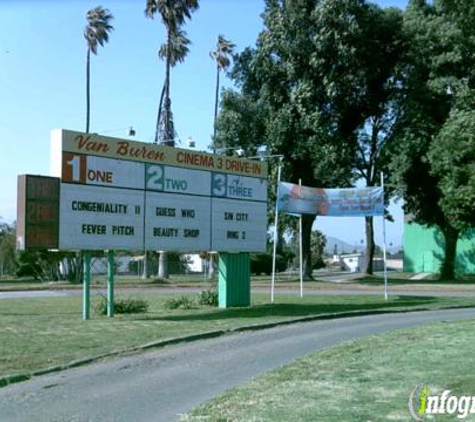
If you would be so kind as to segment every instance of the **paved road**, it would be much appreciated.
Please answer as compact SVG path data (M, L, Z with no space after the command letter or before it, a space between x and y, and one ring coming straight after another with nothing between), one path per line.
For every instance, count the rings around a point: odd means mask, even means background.
M432 289L429 285L426 290L412 289L408 285L405 289L402 285L395 288L389 288L389 296L419 296L442 297L470 297L475 296L475 291L460 289L437 290L437 286L435 284ZM345 288L339 287L334 288L328 287L324 290L304 286L304 296L351 295L367 295L384 296L383 287L372 286L365 289L356 289L349 286ZM63 289L59 290L44 290L28 291L0 292L0 299L21 298L57 297L74 296L82 296L82 289ZM195 294L199 293L204 289L196 287L142 287L129 287L125 288L119 287L115 288L116 293L125 294L159 293L162 294L182 294L186 293ZM275 295L299 295L300 291L298 285L294 289L279 286L275 291ZM269 294L270 299L270 288L263 286L254 286L251 293L260 293ZM94 287L91 290L91 295L105 294L107 288L103 287L100 288Z
M4 292L0 292L0 299L23 298L31 298L54 297L64 297L69 295L72 290L64 291L35 290L37 291L20 291Z
M438 321L462 318L475 318L475 309L443 311L371 316L302 323L260 331L226 336L220 338L175 346L152 352L103 362L51 375L39 377L30 381L9 386L0 390L0 421L94 421L142 421L171 421L200 404L223 392L271 369L290 362L296 358L353 338L365 337L376 333Z

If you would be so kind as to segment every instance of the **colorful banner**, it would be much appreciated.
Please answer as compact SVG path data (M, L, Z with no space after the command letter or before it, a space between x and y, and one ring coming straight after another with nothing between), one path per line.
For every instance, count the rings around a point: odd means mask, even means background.
M278 187L278 197L277 210L283 212L297 214L306 214L326 216L342 216L346 217L357 216L381 216L384 212L384 203L383 188L379 187L363 188L353 188L331 189L313 188L289 183L281 182Z

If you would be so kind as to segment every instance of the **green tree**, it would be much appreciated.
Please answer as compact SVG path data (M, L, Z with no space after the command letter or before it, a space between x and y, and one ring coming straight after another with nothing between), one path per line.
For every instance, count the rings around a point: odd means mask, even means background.
M84 36L87 42L86 80L86 133L89 133L90 127L90 62L91 52L96 55L98 46L103 46L109 41L109 33L114 29L110 22L113 18L113 15L108 10L99 6L88 11L86 16L87 24L84 30Z
M263 136L258 122L251 128L260 136L253 139L239 139L240 143L255 148L256 143L266 143L271 154L284 154L283 180L296 183L301 180L303 185L326 187L340 187L351 186L353 182L353 171L359 131L371 115L369 107L373 93L370 81L377 81L372 60L377 46L385 46L385 38L377 39L379 35L385 35L383 30L375 33L373 26L381 16L380 9L358 0L295 1L267 0L263 16L265 28L259 36L256 51L246 49L238 58L231 74L242 92L234 97L233 110L228 110L222 102L222 115L218 119L216 142L232 139L233 126L225 123L240 119L234 113L248 102L254 102L254 109L260 108L265 130ZM303 216L304 271L306 280L310 278L312 269L310 239L314 216ZM247 122L242 118L235 132L245 134L242 122ZM227 92L222 100L232 98ZM224 125L226 133L220 133Z
M370 15L372 31L372 37L367 40L368 44L367 53L372 59L364 61L369 66L365 71L367 77L364 87L367 94L367 104L368 110L366 119L362 127L358 132L358 140L355 158L355 171L357 179L362 179L368 187L379 185L381 172L385 173L386 183L390 157L387 146L392 142L401 114L403 95L401 83L405 66L405 39L403 35L403 16L401 11L397 9L382 9L375 8ZM375 249L373 217L365 217L366 249L366 256L364 272L368 274L373 274L373 260ZM385 182L385 199L390 198L390 190Z
M475 108L470 110L454 110L438 134L434 138L427 156L431 167L431 174L437 178L440 191L440 196L438 205L447 222L444 230L445 244L445 257L442 272L445 278L453 278L453 271L456 259L457 242L459 235L475 226L475 216L473 212L475 204Z
M392 178L400 194L405 200L404 210L410 214L415 222L439 229L443 233L445 247L444 260L441 270L442 278L452 279L455 275L454 267L457 241L460 233L459 223L447 207L445 187L447 183L441 172L440 160L449 160L448 154L451 148L444 150L437 146L444 134L451 133L458 120L450 120L451 112L456 108L459 101L465 101L464 93L473 89L474 80L472 76L475 63L472 54L465 54L475 47L474 38L460 22L464 21L456 10L446 8L443 2L429 3L423 0L411 1L405 14L404 31L407 38L407 64L403 81L404 97L402 117L399 122L397 138L393 145ZM437 161L430 151L436 149L441 154Z
M14 224L0 223L0 280L4 274L13 274L16 264L16 251L15 226Z
M171 68L177 64L183 62L189 51L190 40L186 37L186 32L181 28L187 19L191 19L191 14L199 8L199 4L198 0L146 0L145 16L153 19L156 14L159 14L166 30L166 42L162 44L159 50L159 57L165 60L165 81L162 89L157 117L156 128L154 142L158 143L160 138L160 143L171 146L175 146L175 133L172 110L171 109L170 87L171 81Z

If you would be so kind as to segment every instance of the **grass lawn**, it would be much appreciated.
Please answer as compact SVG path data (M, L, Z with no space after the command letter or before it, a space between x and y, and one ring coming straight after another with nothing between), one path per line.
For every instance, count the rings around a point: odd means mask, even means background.
M310 295L302 299L295 295L277 295L275 304L271 305L267 294L253 294L253 306L249 308L222 309L205 307L198 307L188 310L169 310L164 307L165 301L174 296L160 293L142 293L132 297L146 299L150 305L149 311L143 314L119 315L112 319L94 313L89 321L82 321L81 297L36 298L26 299L0 299L0 377L13 374L26 374L52 366L63 365L75 360L130 348L158 340L218 330L231 330L239 327L277 322L306 316L366 310L377 311L395 311L438 308L454 306L475 306L475 297L446 298L424 297L404 297L392 296L387 302L378 296L326 296ZM117 299L128 295L120 294Z
M451 390L450 395L475 396L475 355L472 348L475 343L474 320L434 324L420 328L400 330L366 339L354 340L302 358L280 369L271 372L241 387L231 390L183 417L183 421L273 421L304 421L346 422L412 421L408 408L409 395L417 385L428 386L431 394L438 394L447 389ZM460 420L455 416L438 416L426 420L449 421ZM475 414L462 420L473 421Z

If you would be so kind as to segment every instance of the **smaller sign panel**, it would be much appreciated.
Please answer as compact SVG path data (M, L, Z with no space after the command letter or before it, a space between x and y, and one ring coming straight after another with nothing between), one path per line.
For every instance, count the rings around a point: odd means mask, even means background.
M142 191L91 186L62 183L61 190L60 221L61 219L59 242L60 249L73 249L96 250L112 249L125 250L141 250L143 246L144 208L144 199Z
M209 196L210 192L210 172L153 164L147 164L146 169L146 189L155 191L164 192L196 195Z
M41 176L23 175L18 177L17 231L17 245L19 250L30 249L54 249L58 248L59 215L59 192L60 180L56 178Z
M145 249L160 250L187 251L204 251L210 249L210 197L189 197L164 193L147 192L146 197Z
M264 252L266 249L267 233L262 228L267 226L267 206L266 202L246 202L237 200L212 198L212 205L213 226L212 235L212 250L227 252L237 252L241 251L258 252Z
M64 152L63 154L62 177L63 182L95 185L136 189L144 189L145 185L144 176L145 164L141 163L111 159L93 156L88 156Z
M384 211L384 193L382 187L360 188L326 189L301 186L295 184L281 182L278 187L278 211L299 214L307 214L327 216L376 216L383 215Z
M212 195L218 197L234 199L261 201L267 201L267 181L264 179L221 173L212 173Z

